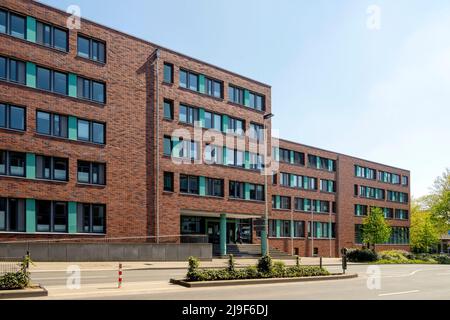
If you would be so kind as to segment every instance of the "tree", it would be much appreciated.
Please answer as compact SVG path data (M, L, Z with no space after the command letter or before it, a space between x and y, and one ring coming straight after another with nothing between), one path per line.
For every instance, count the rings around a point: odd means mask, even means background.
M375 248L375 244L381 244L386 243L389 239L392 233L392 229L387 223L385 219L384 214L381 208L372 208L368 216L364 219L362 227L362 235L363 241L369 249L371 244Z
M430 196L429 204L431 212L435 219L439 221L444 221L447 225L447 230L450 224L450 170L448 167L441 177L437 178L432 189L432 193Z
M432 248L439 243L442 232L442 222L434 218L430 211L425 210L424 211L417 200L413 202L411 210L411 223L410 236L412 249L417 252L429 252L431 248Z

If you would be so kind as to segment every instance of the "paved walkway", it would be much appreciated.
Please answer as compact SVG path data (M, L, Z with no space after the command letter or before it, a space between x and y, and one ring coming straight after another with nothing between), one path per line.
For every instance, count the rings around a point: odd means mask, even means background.
M34 265L31 265L30 270L32 273L43 272L49 272L66 271L69 266L76 265L83 271L104 271L117 270L118 268L119 262L75 262L71 263L63 262L34 262ZM187 262L122 262L123 270L129 270L152 269L159 270L182 269L186 269L188 265ZM204 261L200 262L200 267L205 268L219 268L227 266L227 259L215 259L211 261ZM257 264L257 259L236 259L236 267L245 267ZM323 266L341 265L341 259L337 258L323 258ZM319 265L319 258L301 258L301 265ZM295 265L296 261L291 259L283 261L288 265Z

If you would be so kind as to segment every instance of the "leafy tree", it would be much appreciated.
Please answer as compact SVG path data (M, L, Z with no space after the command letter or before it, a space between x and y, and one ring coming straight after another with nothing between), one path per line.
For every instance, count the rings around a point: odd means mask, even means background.
M448 230L450 223L450 170L448 167L441 177L437 178L432 189L432 194L430 195L429 206L434 218L438 220L443 221L447 224L446 227Z
M372 208L368 216L364 219L362 227L362 235L363 241L369 249L372 244L375 249L375 244L381 244L386 243L389 239L392 233L392 229L387 223L385 219L384 214L381 208Z
M442 223L434 218L430 211L423 210L416 200L412 205L411 216L411 223L410 236L412 249L417 252L429 252L431 248L439 243L442 232Z

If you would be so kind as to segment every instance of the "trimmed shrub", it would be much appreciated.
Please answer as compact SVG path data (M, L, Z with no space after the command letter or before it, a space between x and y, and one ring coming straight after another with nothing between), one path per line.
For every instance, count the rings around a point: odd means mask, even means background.
M29 275L27 272L19 271L20 272L12 273L8 273L0 277L0 290L17 290L26 288L29 284L30 282Z
M278 277L285 277L287 272L286 264L284 262L280 261L276 261L274 264L273 269L273 274L274 274Z
M347 257L349 262L373 262L378 260L378 256L376 252L372 250L366 249L349 249L347 252Z
M450 264L450 257L447 255L438 255L433 258L438 262L436 263L443 264Z
M271 273L273 269L273 263L272 258L268 255L266 255L259 259L258 263L257 268L260 273Z
M379 253L379 259L383 260L400 261L407 261L410 259L407 257L409 254L409 253L405 251L399 250L390 250L388 251L383 251Z

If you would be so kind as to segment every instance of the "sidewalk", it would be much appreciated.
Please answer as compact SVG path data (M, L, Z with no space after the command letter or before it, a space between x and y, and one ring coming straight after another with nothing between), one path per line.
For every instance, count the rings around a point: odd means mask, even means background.
M65 262L34 262L34 265L29 266L32 273L45 272L65 272L69 266L76 265L83 271L110 271L118 269L119 262L75 262L71 263ZM189 263L185 262L122 262L123 270L143 270L141 269L156 270L187 269ZM214 259L211 261L200 261L200 268L219 268L226 267L228 262L227 259ZM244 267L256 265L258 259L236 259L236 267ZM323 266L332 266L341 265L341 258L323 258ZM319 265L319 258L305 258L301 258L301 265ZM295 265L296 261L291 259L289 260L282 260L288 265Z

